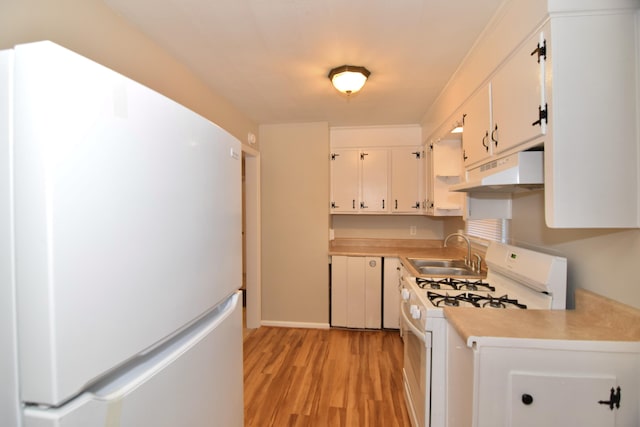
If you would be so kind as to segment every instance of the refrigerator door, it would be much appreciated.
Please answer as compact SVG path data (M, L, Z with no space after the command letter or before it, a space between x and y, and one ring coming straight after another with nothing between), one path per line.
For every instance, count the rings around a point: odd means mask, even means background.
M232 296L190 329L170 342L151 353L140 357L112 375L109 380L96 384L75 399L56 409L25 408L23 427L85 427L89 426L126 427L139 427L143 426L166 427L184 426L197 427L213 426L239 427L243 426L241 303L241 297L239 292Z
M81 392L89 383L170 336L218 304L241 286L241 171L239 142L214 124L161 95L110 70L49 42L18 46L15 50L14 143L13 147L16 283L17 292L19 373L22 402L56 406Z

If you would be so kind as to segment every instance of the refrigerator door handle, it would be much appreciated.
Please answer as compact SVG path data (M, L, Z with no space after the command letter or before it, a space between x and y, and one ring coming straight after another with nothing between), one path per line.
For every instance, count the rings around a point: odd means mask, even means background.
M28 405L23 410L24 425L37 425L43 427L85 427L89 425L99 425L109 427L137 427L143 425L153 425L159 427L172 427L176 425L205 425L213 418L221 419L221 425L242 425L243 396L242 385L242 375L241 292L235 292L193 324L144 355L140 355L98 381L91 384L80 393L60 406L52 407ZM222 397L232 397L230 403ZM150 410L150 401L155 406Z
M232 314L239 302L239 292L236 292L197 321L176 335L162 343L144 351L130 362L89 387L86 391L100 399L109 400L116 400L129 393L144 383L198 343L221 324L228 317Z

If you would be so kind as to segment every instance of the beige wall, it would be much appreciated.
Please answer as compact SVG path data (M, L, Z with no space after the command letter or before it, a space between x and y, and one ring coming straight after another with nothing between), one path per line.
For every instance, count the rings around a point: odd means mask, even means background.
M207 88L202 81L168 53L110 9L100 0L1 0L0 5L0 49L11 48L17 44L45 40L50 40L117 71L169 97L195 111L224 128L243 142L247 141L248 131L257 134L257 125L233 107L230 103Z
M513 218L511 222L511 235L514 244L534 248L541 248L568 258L568 289L584 288L626 304L640 308L640 277L638 270L640 259L640 229L598 229L594 230L576 229L551 229L546 227L544 217L544 196L542 191L515 195L513 206Z
M407 215L334 215L331 220L335 238L369 238L392 239L443 239L444 228L447 218L436 218L423 216ZM416 234L411 236L410 232L410 226L416 226Z
M328 231L329 227L329 128L327 123L309 123L303 124L269 125L260 127L261 150L262 250L262 314L263 324L328 326L329 316Z

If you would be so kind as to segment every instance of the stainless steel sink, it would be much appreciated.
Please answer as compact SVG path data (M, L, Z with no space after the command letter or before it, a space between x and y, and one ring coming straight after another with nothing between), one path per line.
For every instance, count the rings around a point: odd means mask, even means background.
M428 267L456 268L462 268L464 269L468 267L463 260L437 259L424 259L410 258L409 260L415 268Z
M421 267L417 268L421 275L440 276L479 276L479 274L468 267L463 268L455 267L428 267Z
M470 266L466 265L464 260L456 259L432 259L408 258L408 260L416 271L425 276L446 276L450 277L457 276L465 276L482 277L482 274L476 271Z

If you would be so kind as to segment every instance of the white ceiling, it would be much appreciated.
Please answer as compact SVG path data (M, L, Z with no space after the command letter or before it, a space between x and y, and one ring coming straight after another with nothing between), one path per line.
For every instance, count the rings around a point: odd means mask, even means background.
M503 0L133 0L103 0L175 56L208 84L217 93L225 97L241 111L259 124L328 121L332 126L409 124L419 122ZM335 90L326 76L330 69L344 64L366 66L372 73L363 91L348 98Z

